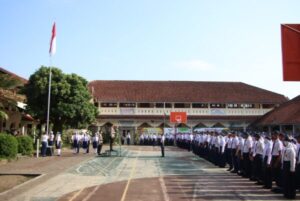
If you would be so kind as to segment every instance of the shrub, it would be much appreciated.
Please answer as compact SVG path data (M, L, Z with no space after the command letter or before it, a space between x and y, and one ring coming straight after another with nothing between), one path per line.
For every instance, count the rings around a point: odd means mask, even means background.
M15 158L18 152L18 142L16 138L8 134L0 134L0 158Z
M23 155L32 155L33 153L33 141L31 137L29 136L19 136L17 137L18 143L18 152L22 154Z

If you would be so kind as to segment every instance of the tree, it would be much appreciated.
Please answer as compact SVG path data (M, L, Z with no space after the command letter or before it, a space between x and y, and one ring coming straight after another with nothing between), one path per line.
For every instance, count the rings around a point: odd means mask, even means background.
M50 113L50 121L53 125L53 132L61 131L64 127L82 128L93 122L97 115L97 108L92 104L90 95L87 86L88 82L83 78L75 74L64 74L59 68L52 68L51 100ZM27 109L34 117L39 119L42 123L46 123L47 111L48 92L49 72L49 67L42 66L40 69L30 76L28 84L25 85L24 92L27 97Z
M14 89L22 85L22 83L17 79L10 75L1 73L0 76L0 88L1 92L0 101L0 108L2 108L6 105L16 105L16 97L13 97L12 93L9 91L8 90ZM9 118L7 114L7 113L0 109L0 119L7 119Z

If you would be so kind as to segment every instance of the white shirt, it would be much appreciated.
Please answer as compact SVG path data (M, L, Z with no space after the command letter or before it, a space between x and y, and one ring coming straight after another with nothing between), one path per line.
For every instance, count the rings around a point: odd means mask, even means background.
M258 154L263 155L264 153L264 142L262 138L260 138L257 142L256 140L255 146L253 152L253 157Z
M221 153L224 153L226 144L225 138L226 137L220 136L220 141L219 146L220 144Z
M232 149L237 149L237 148L239 144L239 140L237 136L233 138L232 141Z
M283 161L289 161L290 163L290 171L293 172L295 171L296 163L296 154L294 148L291 143L288 143L287 147L284 149L283 154Z
M57 133L56 137L56 141L59 142L61 141L61 135L58 135Z
M297 145L297 153L296 151L297 164L300 164L300 145L298 142Z
M54 136L55 138L54 134L50 134L50 138L49 139L50 141L54 141Z
M249 153L253 145L253 141L251 136L247 136L249 137L245 140L243 148L243 153Z
M189 136L189 140L192 141L193 141L194 136L191 134Z
M165 136L163 134L161 137L161 143L164 144L165 138Z
M98 142L99 138L96 134L92 139L93 142Z
M244 146L245 140L241 137L239 137L239 141L238 150L241 151L242 151Z
M272 156L278 156L280 155L279 151L280 153L283 149L283 143L278 139L276 140L275 141L273 145L272 152Z
M41 136L41 141L43 142L47 142L48 140L48 135L44 134Z
M273 144L272 140L265 139L265 145L263 157L265 158L267 155L267 164L270 165L271 163L272 155L271 153Z
M227 145L228 149L232 149L232 146L233 138L229 137L231 138L228 138L227 142L228 146Z

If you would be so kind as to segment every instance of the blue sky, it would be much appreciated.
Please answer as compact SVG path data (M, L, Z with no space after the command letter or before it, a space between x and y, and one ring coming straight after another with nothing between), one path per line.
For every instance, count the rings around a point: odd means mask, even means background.
M87 0L28 0L24 1L14 0L0 0L0 66L27 78L42 65L48 65L52 64L60 68L67 73L76 73L90 80L102 79L107 80L178 80L205 81L240 81L282 94L292 98L300 94L300 82L282 82L281 44L280 23L300 23L300 0L228 0L224 1L210 0ZM55 20L57 27L57 51L51 62L48 53L52 24Z

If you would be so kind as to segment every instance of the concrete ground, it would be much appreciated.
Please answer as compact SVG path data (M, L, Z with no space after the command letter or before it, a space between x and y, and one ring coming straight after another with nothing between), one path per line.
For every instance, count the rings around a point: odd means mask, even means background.
M17 171L21 172L40 173L43 175L3 194L0 194L0 200L18 200L49 201L56 200L63 201L67 200L74 201L91 201L96 200L115 201L128 201L149 200L153 201L172 200L176 201L209 200L285 200L281 194L275 194L258 186L246 179L233 174L229 173L224 169L217 168L203 159L195 156L191 153L174 147L166 147L166 158L160 157L160 147L122 146L122 157L96 157L91 154L83 154L75 155L71 153L66 153L61 157L53 157L34 159L29 163L26 161L18 164L18 169L15 163L0 166L0 173ZM296 199L300 200L299 195Z

